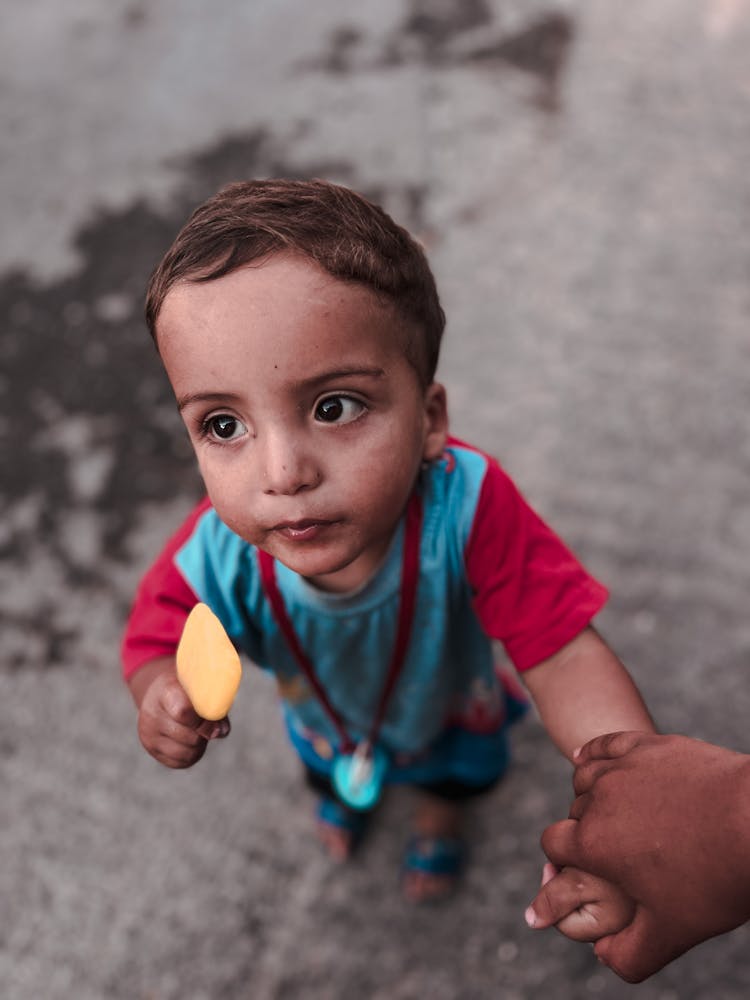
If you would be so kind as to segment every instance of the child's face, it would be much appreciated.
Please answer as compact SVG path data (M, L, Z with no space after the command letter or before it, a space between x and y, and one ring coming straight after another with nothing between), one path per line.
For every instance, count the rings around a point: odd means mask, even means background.
M404 324L365 287L336 280L305 258L279 255L259 265L246 266L213 281L175 285L166 296L158 322L159 350L191 438L210 498L221 519L236 533L327 590L348 590L365 581L383 558L423 462L441 455L447 431L445 392L436 382L424 389L403 351Z

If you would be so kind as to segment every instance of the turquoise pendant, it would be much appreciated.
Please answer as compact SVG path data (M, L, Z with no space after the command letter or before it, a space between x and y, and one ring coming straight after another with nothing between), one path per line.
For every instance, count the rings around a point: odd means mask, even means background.
M384 750L378 746L372 747L365 743L358 745L353 754L338 755L334 761L331 774L333 787L343 803L355 810L369 810L376 804L380 796L388 764L388 757Z

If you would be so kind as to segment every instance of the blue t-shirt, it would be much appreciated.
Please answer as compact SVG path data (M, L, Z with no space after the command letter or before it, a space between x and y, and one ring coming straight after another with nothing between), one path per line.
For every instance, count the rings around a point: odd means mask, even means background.
M377 738L392 760L389 780L433 781L451 778L480 784L491 780L505 768L505 728L509 715L506 687L496 668L493 640L501 640L518 669L526 669L552 654L584 628L605 600L605 592L527 505L504 472L490 457L458 442L451 442L442 459L425 468L419 482L423 508L417 591L409 645ZM227 528L210 505L204 503L175 537L142 584L125 640L126 664L161 654L179 634L175 606L204 601L220 619L236 646L254 662L275 674L292 742L308 765L325 772L339 740L337 730L304 676L275 618L262 584L257 550ZM322 591L277 561L276 578L289 618L326 694L355 742L367 736L378 706L394 644L400 600L401 568L405 529L402 518L381 568L355 593L337 594Z

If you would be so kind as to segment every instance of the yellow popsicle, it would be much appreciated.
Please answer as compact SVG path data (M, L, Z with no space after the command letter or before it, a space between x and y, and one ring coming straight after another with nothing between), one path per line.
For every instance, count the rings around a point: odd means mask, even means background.
M207 720L216 721L227 715L239 687L242 671L239 657L220 621L205 603L197 603L186 620L176 654L177 676L198 715Z

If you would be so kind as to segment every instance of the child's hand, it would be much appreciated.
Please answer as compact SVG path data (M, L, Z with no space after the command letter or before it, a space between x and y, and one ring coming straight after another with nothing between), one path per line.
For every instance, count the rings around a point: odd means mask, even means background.
M138 720L138 735L145 749L159 762L171 768L187 768L196 763L205 753L208 740L222 738L229 734L230 726L228 718L213 722L206 721L196 714L187 695L177 679L174 670L165 670L156 674L146 689L140 701Z
M559 869L549 862L544 866L540 891L525 913L527 924L535 929L543 929L553 926L571 940L591 942L618 932L630 924L635 913L636 906L633 900L610 882L572 867Z

